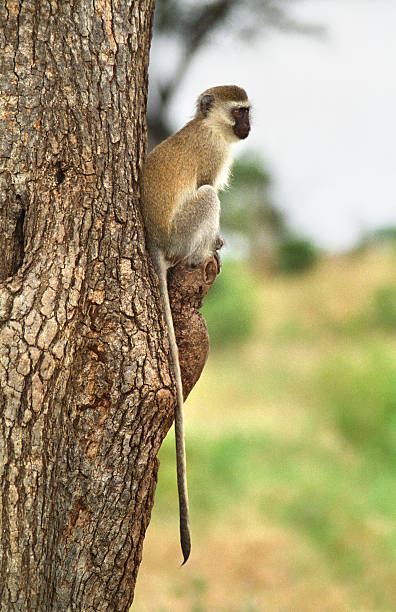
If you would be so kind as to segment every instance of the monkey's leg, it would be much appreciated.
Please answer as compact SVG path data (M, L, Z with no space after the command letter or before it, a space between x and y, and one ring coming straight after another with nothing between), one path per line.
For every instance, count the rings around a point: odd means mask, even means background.
M219 234L220 201L215 190L209 184L199 187L195 196L181 205L174 216L171 227L171 240L172 250L166 254L170 261L179 261L186 258L191 266L198 266L212 256L222 246L223 241Z

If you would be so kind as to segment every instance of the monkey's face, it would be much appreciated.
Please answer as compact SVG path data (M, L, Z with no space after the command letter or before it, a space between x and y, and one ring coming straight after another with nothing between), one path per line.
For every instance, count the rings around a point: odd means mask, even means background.
M248 106L239 106L233 108L231 112L232 117L234 121L233 130L234 134L240 139L245 139L249 135L250 129L250 119L249 114L250 110Z

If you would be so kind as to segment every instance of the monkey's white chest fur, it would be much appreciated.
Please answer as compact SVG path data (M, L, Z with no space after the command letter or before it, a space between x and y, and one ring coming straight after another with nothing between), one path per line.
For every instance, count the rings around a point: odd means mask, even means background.
M224 189L228 186L229 178L230 180L231 168L233 159L230 148L226 155L222 166L217 176L213 186L216 191Z

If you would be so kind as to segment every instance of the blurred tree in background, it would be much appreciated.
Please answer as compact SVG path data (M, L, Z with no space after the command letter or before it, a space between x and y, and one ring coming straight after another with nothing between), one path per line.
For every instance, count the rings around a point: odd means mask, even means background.
M308 270L317 262L319 254L318 249L308 240L295 236L289 229L283 215L272 199L272 176L265 168L265 164L259 156L247 155L234 162L232 173L231 188L220 195L222 203L221 227L234 258L247 260L254 271L259 273L278 272L293 274Z
M167 67L166 73L155 73L155 66L150 66L150 94L148 104L149 143L151 148L169 136L171 132L168 117L169 105L195 55L207 44L214 41L216 36L227 31L227 35L251 41L252 36L274 30L292 31L307 34L321 34L324 28L294 20L290 15L291 6L301 0L241 0L158 0L156 7L153 39L158 42L171 40L177 47L177 60Z
M277 269L281 272L289 274L303 272L310 269L317 261L319 256L318 250L312 242L306 239L295 238L292 236L286 238L279 246L277 253Z
M396 226L391 225L379 228L364 234L357 246L356 251L358 252L374 247L385 247L396 248Z
M270 173L266 170L263 161L257 156L248 155L235 161L232 171L231 188L221 194L222 208L221 226L227 241L232 247L231 251L238 258L247 258L254 269L260 271L274 268L274 253L287 233L284 217L273 203L271 194L272 180Z

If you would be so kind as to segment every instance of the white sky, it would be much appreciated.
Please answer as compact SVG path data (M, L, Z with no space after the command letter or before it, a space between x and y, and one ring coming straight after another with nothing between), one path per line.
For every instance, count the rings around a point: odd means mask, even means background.
M236 146L237 152L256 150L262 155L274 177L274 201L285 211L290 225L325 248L336 249L349 248L365 231L388 224L396 224L396 0L306 0L296 5L295 15L305 21L323 24L328 30L324 39L299 35L275 33L247 42L216 38L215 45L206 47L195 60L174 100L172 114L175 129L181 127L193 114L195 99L200 92L210 86L232 83L245 87L254 105L254 125L248 140ZM151 62L160 61L154 44Z

